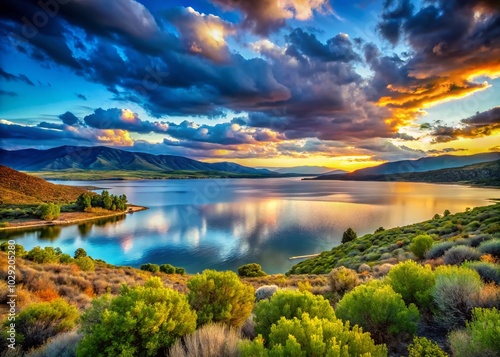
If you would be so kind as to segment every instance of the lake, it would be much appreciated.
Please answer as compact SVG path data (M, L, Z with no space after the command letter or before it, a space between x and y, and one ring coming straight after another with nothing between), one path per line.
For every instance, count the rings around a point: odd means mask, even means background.
M303 181L299 178L272 178L266 179L143 180L139 181L71 181L64 184L79 186L94 186L108 189L114 195L126 194L130 203L150 207L147 211L138 212L119 219L115 218L69 226L0 233L0 242L12 238L29 250L38 245L60 247L64 253L71 254L81 246L94 258L102 259L111 264L139 267L143 263L167 263L186 268L188 273L196 273L208 268L220 270L235 270L245 263L258 262L267 273L284 273L299 260L290 261L288 257L321 252L339 245L343 231L351 227L360 235L372 232L379 227L389 228L424 221L447 209L454 213L473 207L491 204L490 198L500 197L500 191L494 189L472 188L464 186L393 182L315 181Z

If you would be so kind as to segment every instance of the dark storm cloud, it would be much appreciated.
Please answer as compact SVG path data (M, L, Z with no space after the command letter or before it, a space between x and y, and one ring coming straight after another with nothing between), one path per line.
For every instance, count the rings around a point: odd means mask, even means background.
M467 151L466 149L462 148L445 148L440 150L436 149L429 150L425 151L428 153L435 154L445 154L455 152Z
M360 59L359 55L353 50L353 46L347 35L339 34L332 38L327 40L326 44L321 43L314 34L307 32L300 28L297 28L290 33L287 38L293 47L288 47L287 51L297 51L311 58L314 58L326 62L333 61L348 62Z
M431 127L432 129L431 135L434 137L434 142L447 142L455 140L459 138L471 138L491 135L495 130L500 129L500 107L496 107L486 111L480 112L468 118L462 119L457 127L446 126L439 123Z
M15 75L7 72L0 68L0 76L4 78L5 80L10 81L22 82L29 85L34 86L34 84L27 76L23 74Z
M66 125L73 126L80 125L81 123L79 119L72 113L68 111L63 114L59 115L58 118Z
M411 47L409 57L400 63L387 60L387 57L373 56L373 51L365 51L365 56L375 72L373 84L374 94L378 90L381 104L394 108L405 109L408 116L416 116L418 109L451 99L460 98L487 87L486 83L474 82L474 78L480 76L495 77L500 70L500 14L497 1L456 0L440 0L424 2L420 8L415 7L409 0L387 1L379 26L380 33L393 44L403 41Z

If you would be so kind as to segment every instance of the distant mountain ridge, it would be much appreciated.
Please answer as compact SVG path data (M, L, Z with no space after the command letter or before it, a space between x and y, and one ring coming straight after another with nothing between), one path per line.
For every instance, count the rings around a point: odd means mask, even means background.
M138 152L133 152L101 146L93 147L63 146L45 150L29 149L11 151L0 149L0 164L11 167L17 170L28 171L88 170L123 170L170 171L182 170L191 171L208 171L247 175L277 175L273 172L265 169L256 169L229 162L207 163L179 156L167 155L156 155Z
M306 165L304 166L287 167L279 168L266 168L272 171L281 174L297 174L312 175L333 174L334 172L341 173L347 173L347 171L333 169L329 167L319 166L312 166Z
M405 160L385 163L377 166L358 170L348 174L350 177L355 176L387 175L394 174L417 172L421 172L451 168L498 160L500 159L500 152L493 152L489 153L484 153L466 156L445 155L433 157L426 157L416 160Z
M349 174L340 176L336 175L318 176L313 180L343 180L366 181L387 181L420 182L453 183L462 183L484 186L500 186L500 160L491 161L474 164L456 168L451 168L421 172L412 172L384 175L355 175Z

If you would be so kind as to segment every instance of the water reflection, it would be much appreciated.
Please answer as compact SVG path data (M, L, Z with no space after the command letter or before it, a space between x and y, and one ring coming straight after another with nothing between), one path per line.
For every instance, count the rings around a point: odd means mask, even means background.
M113 194L126 194L132 202L151 208L131 215L83 223L78 225L37 230L0 233L0 240L15 239L29 249L37 245L59 246L65 253L71 254L79 247L85 248L90 255L114 264L137 266L145 262L166 263L186 267L188 272L193 273L207 268L232 269L249 262L259 262L268 273L284 272L293 264L287 257L318 252L339 244L342 232L350 226L360 234L372 232L380 226L389 227L399 226L424 220L447 209L453 212L461 211L468 207L488 204L487 198L499 196L496 190L469 188L462 186L383 182L319 182L288 179L243 180L175 180L72 183L108 187Z

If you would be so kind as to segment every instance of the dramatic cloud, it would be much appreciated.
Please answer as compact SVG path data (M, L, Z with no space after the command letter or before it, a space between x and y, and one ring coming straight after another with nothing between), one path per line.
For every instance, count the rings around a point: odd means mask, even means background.
M469 138L493 135L494 131L500 129L500 107L496 107L487 111L479 113L466 119L462 119L458 127L452 127L439 124L432 127L432 132L431 134L434 138L434 142L447 142L455 140L459 138Z
M238 1L230 0L211 0L214 4L218 5L227 10L237 10L242 12L243 16L243 21L242 26L249 29L259 35L267 35L285 26L287 19L307 20L313 16L313 11L324 12L332 12L330 5L328 0L282 0L278 1L260 0L242 0Z
M150 133L152 132L165 133L168 128L168 124L163 122L153 122L141 120L137 114L129 110L125 109L112 108L106 110L99 108L94 111L94 113L89 115L84 118L84 122L90 127L100 129L114 129L125 130L140 133Z
M497 3L493 1L453 0L441 0L423 3L423 7L416 9L409 0L387 1L379 28L382 35L394 45L403 40L412 50L411 57L407 60L392 59L382 56L374 56L373 49L367 48L365 52L366 58L375 72L373 87L380 97L379 104L394 109L395 114L407 119L416 116L424 108L453 99L457 99L488 87L487 82L474 82L475 79L482 76L494 78L500 75L500 38L499 34L500 16Z
M226 62L230 60L229 50L225 41L225 37L229 35L235 34L234 26L230 23L216 16L201 14L190 7L186 8L178 7L168 12L166 18L174 24L181 35L180 39L188 52L201 55L216 62Z
M58 116L65 125L74 126L78 125L81 123L79 119L72 113L68 111Z

